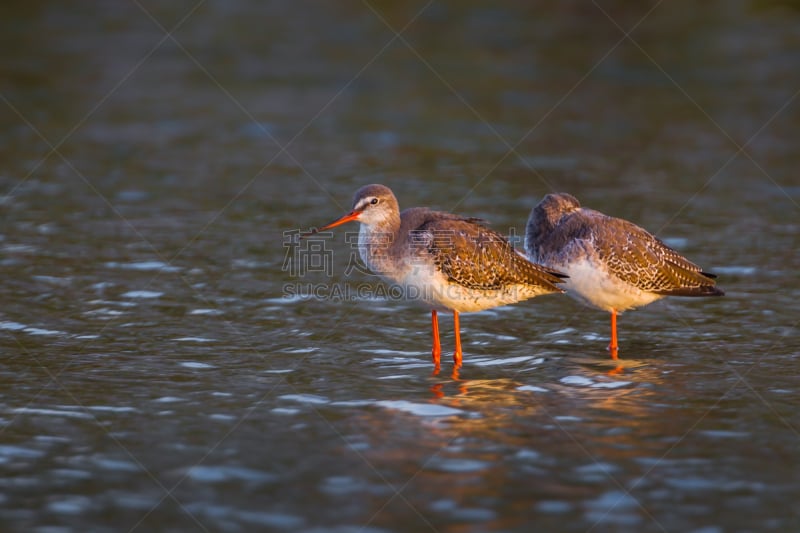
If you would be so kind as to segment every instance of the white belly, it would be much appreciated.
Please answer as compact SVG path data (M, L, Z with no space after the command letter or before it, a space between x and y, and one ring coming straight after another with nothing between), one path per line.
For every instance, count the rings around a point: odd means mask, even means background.
M511 304L543 294L549 291L537 289L527 285L511 285L495 290L471 289L449 281L442 273L426 267L416 267L408 270L402 278L393 280L403 288L403 292L407 299L438 310L455 310L461 312L476 312L495 307Z
M649 304L663 297L662 295L643 291L628 283L612 275L597 265L586 259L563 265L552 265L552 267L565 273L570 277L564 282L568 294L595 307L611 312L613 310L619 312Z

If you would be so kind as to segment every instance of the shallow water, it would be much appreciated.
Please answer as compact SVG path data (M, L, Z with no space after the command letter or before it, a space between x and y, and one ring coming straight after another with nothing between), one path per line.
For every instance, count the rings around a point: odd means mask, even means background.
M533 531L788 531L800 529L798 338L800 191L797 169L799 11L791 3L736 3L503 5L440 3L189 3L168 7L140 3L68 8L44 2L4 7L0 117L0 299L0 524L8 531ZM353 266L347 225L318 241L321 250L302 257L286 246L293 233L344 214L355 188L370 181L391 185L403 206L425 205L489 219L503 233L520 235L530 209L547 191L569 190L586 205L637 222L718 275L725 298L665 300L620 316L621 368L607 358L608 316L559 295L461 317L465 364L456 376L447 358L438 377L431 374L429 313L411 303L394 301L383 285ZM452 348L452 320L442 316L443 348Z

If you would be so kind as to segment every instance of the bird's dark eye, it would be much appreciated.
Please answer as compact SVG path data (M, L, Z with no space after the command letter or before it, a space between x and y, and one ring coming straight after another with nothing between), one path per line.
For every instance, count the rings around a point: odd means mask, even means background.
M379 202L378 198L373 198L370 203L373 205L375 205Z

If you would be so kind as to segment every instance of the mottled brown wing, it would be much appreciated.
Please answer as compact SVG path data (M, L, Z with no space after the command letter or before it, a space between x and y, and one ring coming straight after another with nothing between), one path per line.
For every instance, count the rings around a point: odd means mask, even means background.
M436 266L452 281L470 289L496 290L515 284L524 284L536 286L550 292L564 292L554 284L561 282L564 275L530 262L517 252L505 237L475 220L454 217L446 219L437 218L420 226L419 230L426 234L427 250L432 257Z
M610 217L591 211L582 215L595 218L591 223L593 244L600 258L614 275L644 291L667 295L696 296L722 294L720 290L715 287L714 276L703 272L701 268L687 259L642 228L626 220Z

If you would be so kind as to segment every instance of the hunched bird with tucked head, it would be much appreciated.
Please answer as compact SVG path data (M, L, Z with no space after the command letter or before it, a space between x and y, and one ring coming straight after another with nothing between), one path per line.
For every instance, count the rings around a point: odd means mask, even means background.
M326 230L351 221L360 221L358 247L361 258L372 271L385 279L402 287L405 294L431 308L433 343L432 356L438 371L441 356L437 311L451 310L454 317L455 343L454 361L457 369L462 361L459 319L459 312L475 312L532 298L543 294L565 292L556 285L562 283L564 275L554 270L532 263L500 234L487 227L483 220L422 208L410 208L400 212L397 200L389 187L373 184L362 187L355 193L351 212L313 232Z
M612 357L616 360L618 349L616 315L626 310L646 305L666 296L720 296L725 294L715 286L715 275L706 272L641 227L623 219L611 217L594 210L583 208L575 197L566 193L547 194L530 214L526 227L525 248L528 258L532 261L566 273L565 287L568 294L593 306L611 313L611 340L609 347Z

